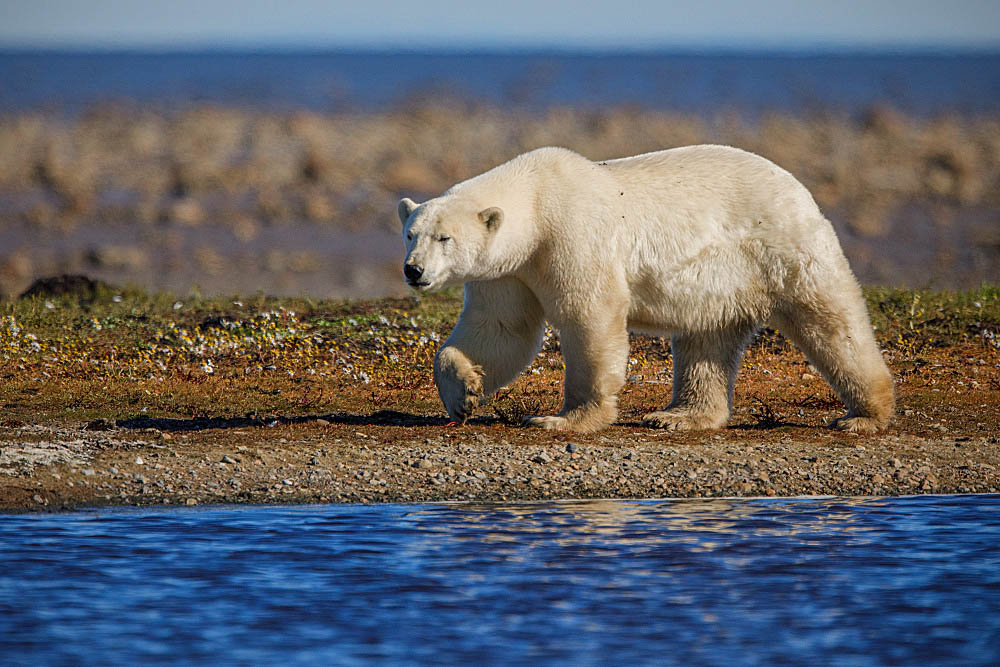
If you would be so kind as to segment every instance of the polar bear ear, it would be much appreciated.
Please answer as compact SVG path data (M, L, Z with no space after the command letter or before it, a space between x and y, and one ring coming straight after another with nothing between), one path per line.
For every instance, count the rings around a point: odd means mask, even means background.
M404 198L399 201L397 208L398 215L402 224L405 224L413 212L418 206L418 204L409 198Z
M503 211L498 207L490 207L481 211L478 213L479 221L486 225L489 230L495 230L503 220Z

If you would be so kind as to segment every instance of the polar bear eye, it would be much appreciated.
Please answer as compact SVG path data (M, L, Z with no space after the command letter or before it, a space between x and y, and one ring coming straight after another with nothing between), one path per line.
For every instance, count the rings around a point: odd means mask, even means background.
M443 236L443 235L438 238L438 241L442 242L446 242L451 240L451 236Z
M407 239L407 241L412 241L413 237L412 233L407 233L406 237Z

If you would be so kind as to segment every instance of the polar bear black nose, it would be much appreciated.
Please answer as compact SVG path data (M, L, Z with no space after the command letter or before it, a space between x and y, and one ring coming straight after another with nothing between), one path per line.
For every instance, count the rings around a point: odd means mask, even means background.
M417 265L411 264L404 264L404 274L407 280L411 282L415 282L419 281L423 274L423 268Z

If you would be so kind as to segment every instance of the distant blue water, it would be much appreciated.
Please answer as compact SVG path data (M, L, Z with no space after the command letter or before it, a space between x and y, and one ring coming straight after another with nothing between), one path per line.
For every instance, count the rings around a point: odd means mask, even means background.
M750 116L771 110L794 112L821 110L855 115L874 104L887 103L913 115L993 113L1000 109L1000 53L970 54L894 54L870 55L726 53L710 54L646 53L633 54L497 53L182 53L177 54L0 52L0 113L42 107L75 112L111 99L176 108L202 102L270 109L306 108L316 110L394 108L416 98L456 98L530 109L564 106L595 108L622 105L705 113L734 109Z
M536 504L231 507L176 509L108 509L59 515L0 515L0 664L317 664L607 664L996 665L1000 657L1000 495L886 499L603 501Z

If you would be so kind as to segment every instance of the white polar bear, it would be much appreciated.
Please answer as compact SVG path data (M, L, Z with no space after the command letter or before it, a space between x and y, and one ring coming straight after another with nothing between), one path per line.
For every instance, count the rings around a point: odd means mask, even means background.
M566 370L563 408L558 415L530 417L526 425L589 432L609 426L617 417L617 393L624 383L628 352L628 330L670 336L674 362L673 401L663 410L645 415L644 425L673 429L723 428L730 415L734 383L745 347L759 327L772 325L797 344L837 391L849 410L831 426L848 431L873 431L887 426L894 409L893 381L875 342L862 295L831 227L804 186L790 174L764 158L729 146L697 145L596 163L564 148L537 149L466 181L421 205L404 198L398 206L407 254L403 273L413 289L428 290L465 283L464 309L455 329L436 355L433 376L450 418L463 422L474 408L517 377L539 351L546 319L559 329Z

